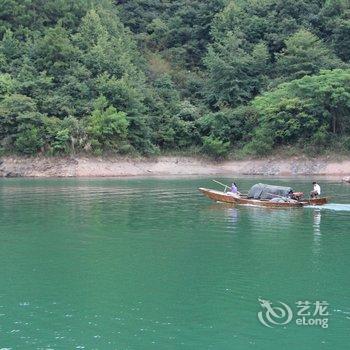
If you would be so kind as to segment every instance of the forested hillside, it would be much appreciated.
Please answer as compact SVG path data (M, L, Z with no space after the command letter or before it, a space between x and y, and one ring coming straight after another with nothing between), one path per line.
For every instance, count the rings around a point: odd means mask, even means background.
M0 0L0 153L61 155L78 153L148 155L175 152L186 154L203 154L216 158L232 156L265 155L281 149L293 153L350 152L350 0L172 0Z

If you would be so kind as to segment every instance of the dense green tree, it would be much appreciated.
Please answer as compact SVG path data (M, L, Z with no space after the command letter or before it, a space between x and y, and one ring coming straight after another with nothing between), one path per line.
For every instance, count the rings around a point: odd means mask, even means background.
M267 70L268 56L267 47L263 44L257 44L252 48L251 52L247 52L244 48L246 44L245 38L239 33L237 34L229 32L227 36L221 41L210 47L207 55L205 61L209 76L208 89L208 98L210 103L217 106L237 106L248 101L260 92L264 84L265 78L264 74Z
M0 37L8 29L12 30L22 37L28 36L32 32L40 32L49 27L57 25L60 22L66 28L72 31L76 29L81 19L94 3L98 3L100 1L88 0L77 0L73 1L67 0L27 0L23 1L19 0L7 0L0 3ZM106 7L107 2L104 2Z
M320 36L333 47L338 56L345 62L350 62L350 2L347 0L326 0L318 16L318 25Z
M316 0L263 0L259 1L253 0L234 0L228 2L227 7L216 16L212 29L215 39L219 40L229 32L241 31L247 39L247 43L254 44L263 41L268 45L269 51L273 58L274 54L283 48L285 39L302 27L309 27L317 16L322 7L322 1Z
M87 118L86 122L87 126L86 129L90 144L94 152L95 153L99 153L105 150L110 151L117 150L119 153L128 151L129 146L127 142L128 128L129 123L128 123L125 112L118 112L115 107L107 105L107 99L103 96L95 101L95 108L91 115Z
M280 85L274 90L254 99L252 105L259 115L259 126L254 132L253 139L247 147L251 151L258 153L265 153L270 151L274 146L299 144L303 146L307 143L317 145L319 150L328 146L332 138L338 135L349 133L350 99L350 70L337 69L332 71L324 71L314 76L306 76L301 79ZM264 143L265 147L259 147Z
M196 120L201 116L201 109L197 106L193 104L188 100L181 100L180 93L174 88L174 84L169 75L165 74L154 81L152 90L150 92L148 103L152 106L149 110L152 133L152 142L158 147L166 150L175 149L179 150L196 145L200 142L200 137L197 131Z
M203 145L202 149L204 153L214 158L218 159L222 159L226 157L228 155L230 147L230 142L225 142L219 139L212 136L206 136L204 137L203 138Z
M267 46L269 55L261 62L265 63L265 69L255 70L255 82L249 82L248 86L254 86L256 82L269 80L267 85L260 85L259 93L263 87L272 87L283 81L296 79L305 75L316 74L322 69L330 69L344 66L339 58L344 58L346 54L338 58L333 51L335 44L335 32L344 30L344 22L339 26L335 25L347 17L345 13L345 5L334 4L342 2L337 0L324 2L316 0L310 1L300 0L296 1L266 0L259 1L251 0L229 1L226 7L216 17L213 24L212 31L215 40L209 51L206 61L213 60L212 48L217 47L216 51L217 56L222 56L222 52L227 51L226 56L234 55L238 62L234 62L235 57L231 57L233 67L244 82L249 81L245 75L247 70L239 71L242 61L238 58L250 55L254 47L258 44ZM240 45L240 53L227 41L227 37L235 35L231 33L239 33L240 37L245 39ZM325 21L323 13L330 13L325 18L329 19L332 13L333 19L334 31L327 36L322 26ZM232 89L237 81L228 78L231 84L227 82L222 85L220 95L227 95L232 94ZM220 61L218 59L215 65L222 69L221 76L228 76L233 70L225 71L228 59ZM212 90L220 76L216 75L214 79L209 80L209 101L214 102ZM212 65L208 64L209 76L212 77ZM253 65L261 59L261 55L253 60ZM236 89L241 93L247 89L240 88ZM250 99L256 94L250 94L245 98ZM324 41L319 39L318 34Z
M228 142L233 146L239 147L248 141L250 141L250 133L257 125L259 117L257 110L248 104L247 106L240 106L234 109L229 108L225 108L217 112L207 114L198 119L198 126L201 135L208 136Z
M126 0L121 2L121 17L124 23L131 28L134 33L138 35L140 45L144 45L146 41L150 48L156 49L160 51L173 62L178 65L186 65L187 69L200 64L202 57L206 50L206 46L211 40L210 34L211 22L213 18L224 6L225 0L202 1L198 0L153 1L147 0Z
M277 54L277 68L279 75L285 77L285 80L292 80L300 78L307 75L317 74L322 69L330 69L343 66L342 61L328 48L326 46L317 36L306 30L300 28L300 30L288 38L285 43L286 47L281 53Z
M42 124L42 115L37 111L37 107L34 100L27 96L18 94L13 94L5 96L0 102L0 132L2 147L9 148L14 147L20 152L28 154L34 154L43 144L39 129Z
M46 150L48 154L73 154L91 146L88 139L86 128L81 120L79 120L71 116L61 119L54 117L48 117L44 118L44 130L43 130L45 142Z

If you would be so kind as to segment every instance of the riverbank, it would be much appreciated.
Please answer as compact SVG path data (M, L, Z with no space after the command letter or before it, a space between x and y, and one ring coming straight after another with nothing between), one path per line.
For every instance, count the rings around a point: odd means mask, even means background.
M230 160L217 163L202 159L186 157L164 157L145 159L132 159L115 157L35 157L30 158L9 156L0 158L0 177L113 177L159 175L267 175L274 176L315 175L329 175L342 177L350 175L350 158L338 161L325 158L311 159L300 157L295 157L287 159L270 158L255 160Z

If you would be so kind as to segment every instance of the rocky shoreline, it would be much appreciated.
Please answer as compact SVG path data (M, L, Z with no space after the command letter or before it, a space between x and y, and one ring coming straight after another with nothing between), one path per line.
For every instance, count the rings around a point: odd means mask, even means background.
M338 176L342 179L350 175L350 158L339 161L328 159L310 159L303 157L295 157L288 159L271 158L256 160L232 160L217 163L201 159L186 157L168 157L133 159L116 157L22 157L9 156L0 158L0 177L113 177L136 176L155 176L162 175L166 176L179 175L254 175L285 176L308 175L321 175Z

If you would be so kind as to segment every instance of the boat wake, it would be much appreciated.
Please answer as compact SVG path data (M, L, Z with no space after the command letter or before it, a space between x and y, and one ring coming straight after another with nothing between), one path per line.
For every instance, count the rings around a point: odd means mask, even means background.
M341 211L350 211L350 204L345 204L329 203L331 204L327 204L320 206L314 205L310 205L304 207L306 208L309 208L326 210Z

